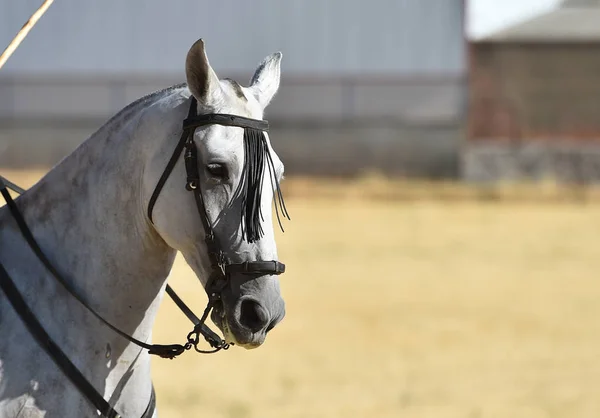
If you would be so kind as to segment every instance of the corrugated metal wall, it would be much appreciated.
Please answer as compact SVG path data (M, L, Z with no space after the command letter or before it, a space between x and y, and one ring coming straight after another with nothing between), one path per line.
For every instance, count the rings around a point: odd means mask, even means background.
M263 56L279 50L284 53L281 90L267 110L278 151L289 173L348 174L370 169L409 175L446 176L457 173L458 149L465 117L466 73L466 43L464 37L464 0L223 0L217 1L199 0L57 0L0 73L0 165L51 164L75 146L119 109L151 91L184 81L184 60L189 47L201 36L206 40L209 57L219 76L230 76L245 84ZM8 42L39 4L39 0L0 0L0 45Z
M463 23L463 0L314 0L137 0L107 0L97 1L61 0L55 2L8 63L3 72L36 74L97 72L108 73L181 74L186 51L199 36L205 38L213 66L221 71L237 73L251 70L263 56L279 50L283 51L285 71L289 74L315 75L402 74L461 74L465 69ZM39 5L40 0L0 0L0 44L4 46Z

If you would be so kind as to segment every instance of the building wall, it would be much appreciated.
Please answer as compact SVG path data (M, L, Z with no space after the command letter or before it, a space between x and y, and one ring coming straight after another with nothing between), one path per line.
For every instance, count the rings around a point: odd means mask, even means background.
M347 121L391 119L398 122L427 124L454 121L462 118L464 114L465 92L465 76L401 77L294 77L283 72L280 90L267 110L269 118L292 123L322 123ZM184 77L150 77L138 76L125 79L119 76L85 77L50 77L13 75L0 77L0 121L7 120L17 121L35 119L43 120L74 119L106 119L128 104L147 94L185 81ZM250 75L252 70L243 75L218 74L242 81Z
M370 170L377 170L394 175L437 177L455 177L458 173L458 151L464 128L460 104L464 99L464 78L404 78L371 80L331 79L327 80L289 79L284 78L280 91L268 108L265 116L270 122L275 148L286 163L286 173L295 174L351 175ZM130 102L152 91L174 84L180 80L164 78L147 78L128 83L118 79L86 80L38 79L27 77L15 77L5 85L0 78L0 103L10 103L4 118L0 118L0 167L45 166L54 164L97 129L113 114Z
M600 64L600 43L542 43L508 44L483 42L473 46L470 99L469 140L491 139L508 136L512 140L554 137L577 138L591 140L600 140Z
M366 169L378 169L392 173L423 175L456 175L458 146L465 119L466 79L463 0L373 0L368 7L356 0L225 0L218 2L182 0L171 2L154 0L86 2L66 0L54 4L0 73L0 165L51 164L73 148L122 107L148 93L185 81L183 65L188 48L199 36L205 38L210 61L220 77L231 77L246 85L259 61L268 54L281 49L283 53L281 89L265 115L279 130L280 151L287 157L286 164L298 173L356 173ZM0 0L0 42L8 41L38 4L32 0ZM20 152L21 143L31 136L38 138L26 153ZM328 153L319 153L322 144L327 144Z
M456 151L463 135L462 126L455 123L450 123L427 127L403 125L387 121L376 124L334 124L317 126L271 123L270 136L274 148L286 166L286 175L356 176L366 172L375 171L394 176L414 176L432 178L456 177L458 173L458 155ZM55 164L98 128L101 124L86 120L67 123L37 123L6 125L0 130L0 168L48 167Z
M600 159L600 64L600 42L576 43L522 43L481 42L472 44L469 105L468 141L465 145L465 174L467 178L485 180L554 177L560 180L583 182L600 180Z
M257 65L261 58L277 50L284 53L284 68L287 73L296 75L435 74L459 74L465 71L463 25L464 15L463 0L371 0L368 5L358 0L172 0L110 0L96 1L62 0L54 3L9 62L2 72L44 74L120 73L125 74L163 74L181 76L186 52L195 40L201 37L206 40L208 53L214 67L223 72L245 72ZM0 0L0 44L6 45L40 2L36 0Z

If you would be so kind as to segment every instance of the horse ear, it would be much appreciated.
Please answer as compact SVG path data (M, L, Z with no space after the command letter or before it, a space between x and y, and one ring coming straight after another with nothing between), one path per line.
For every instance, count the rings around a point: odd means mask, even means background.
M281 51L266 57L260 64L256 70L251 80L249 89L264 109L267 106L275 95L279 88L280 82L280 66L282 55Z
M216 74L210 65L205 51L205 47L203 39L199 39L192 46L188 52L185 66L187 83L190 90L199 103L207 103L217 99L221 93L221 89L219 80Z

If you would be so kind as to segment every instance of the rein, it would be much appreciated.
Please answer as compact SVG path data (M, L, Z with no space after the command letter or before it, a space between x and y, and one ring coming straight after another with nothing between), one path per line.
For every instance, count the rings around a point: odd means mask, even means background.
M275 204L278 221L281 227L280 215L289 218L274 170L273 164L263 132L268 130L268 122L234 115L222 114L197 115L197 100L192 96L188 116L183 122L182 135L150 199L147 212L149 220L153 223L152 212L160 193L183 151L187 178L185 188L193 193L205 234L205 241L212 271L205 287L209 300L202 315L199 319L167 283L166 292L179 308L195 326L188 334L186 343L165 345L159 344L148 344L129 335L107 321L80 297L46 257L36 241L8 190L21 194L26 191L0 176L0 191L25 240L38 258L55 279L85 308L111 330L132 343L147 350L149 354L172 359L193 348L200 353L212 353L228 349L230 345L222 339L205 324L211 311L221 300L221 293L230 282L231 273L244 275L246 281L265 275L278 275L285 272L285 265L278 261L249 261L232 264L225 254L209 220L200 188L200 176L198 166L198 151L193 139L195 130L200 127L213 124L244 128L245 165L237 195L243 198L242 231L248 242L258 241L262 235L260 201L265 160L268 166L271 185L276 195ZM29 308L5 269L0 262L0 286L32 335L58 366L95 408L106 418L120 418L120 416L102 396L88 381L47 333ZM149 403L141 418L151 418L157 404L153 387ZM201 334L210 345L211 351L198 348Z

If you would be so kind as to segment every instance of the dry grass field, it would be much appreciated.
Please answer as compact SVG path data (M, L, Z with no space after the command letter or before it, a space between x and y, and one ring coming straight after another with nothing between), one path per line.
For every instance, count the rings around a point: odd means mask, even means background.
M293 219L277 239L281 258L289 270L281 279L288 314L260 349L249 351L237 348L211 356L187 354L174 361L154 359L153 370L161 417L276 418L390 417L433 418L596 418L600 416L600 209L594 191L531 187L476 189L461 186L382 182L371 179L354 182L287 180L288 204ZM170 301L165 300L155 328L155 340L165 342L180 338L190 326ZM178 258L170 279L173 286L201 311L206 298L185 262ZM37 174L4 173L27 186Z

